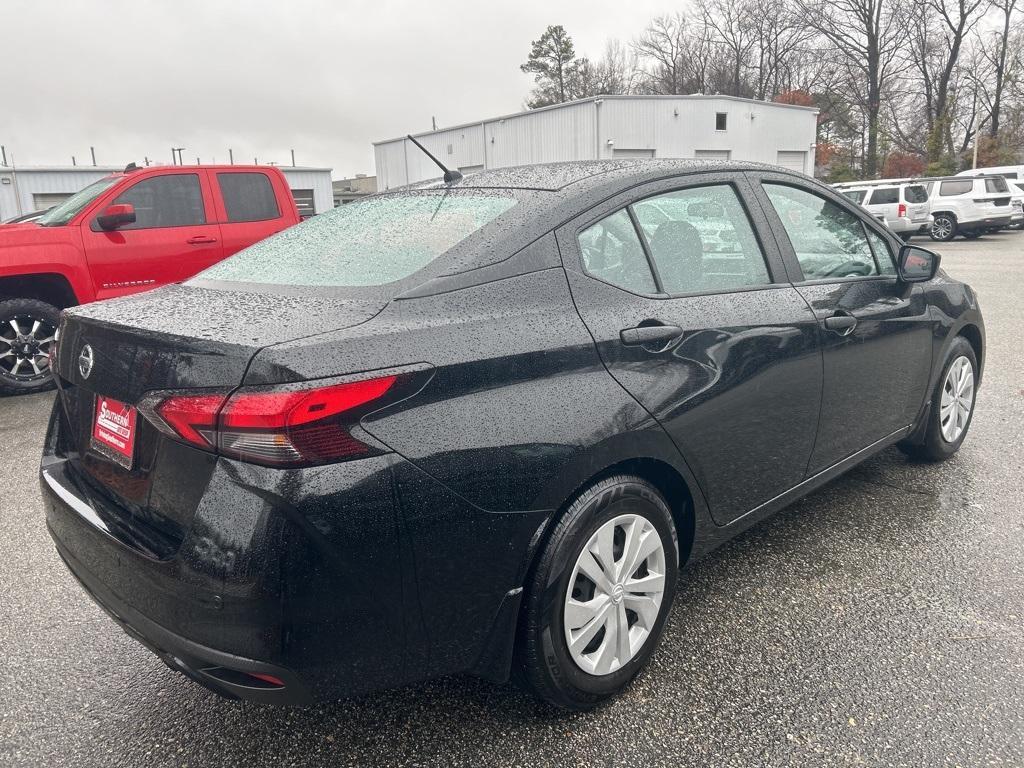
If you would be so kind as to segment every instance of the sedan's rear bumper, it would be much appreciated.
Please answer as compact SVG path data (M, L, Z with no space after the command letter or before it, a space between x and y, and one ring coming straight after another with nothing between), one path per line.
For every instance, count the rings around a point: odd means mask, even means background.
M313 701L310 692L295 673L282 667L220 651L190 640L163 627L122 601L87 570L54 535L58 553L71 572L96 603L128 634L158 656L167 666L220 695L230 698L238 698L264 703L304 705Z

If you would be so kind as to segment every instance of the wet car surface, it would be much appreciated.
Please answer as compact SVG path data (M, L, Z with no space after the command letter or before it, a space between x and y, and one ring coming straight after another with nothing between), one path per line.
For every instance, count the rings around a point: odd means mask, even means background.
M750 530L684 572L661 647L649 668L622 697L590 715L562 715L511 689L464 678L451 678L351 701L295 711L224 701L173 674L87 600L54 553L45 527L34 474L52 394L0 401L6 472L0 477L0 521L7 546L0 568L4 597L0 611L0 765L204 765L406 764L411 765L547 764L746 765L761 763L924 765L1015 765L1024 761L1024 536L1024 362L1017 351L1024 324L1014 286L1024 279L1021 234L1011 233L940 246L945 270L977 289L988 325L988 361L971 434L958 456L941 465L913 464L892 448Z

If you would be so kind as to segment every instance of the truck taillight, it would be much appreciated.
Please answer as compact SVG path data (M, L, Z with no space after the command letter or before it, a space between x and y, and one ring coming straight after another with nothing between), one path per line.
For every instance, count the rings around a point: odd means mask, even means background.
M901 202L898 206L898 217L903 218L901 217L906 217L907 213L907 205Z
M365 413L387 403L386 397L404 377L400 375L390 375L370 379L325 385L309 383L264 387L244 387L233 392L191 392L151 393L138 404L139 410L155 427L168 436L199 448L252 463L283 467L303 466L348 460L378 454L381 450L351 435L351 429Z

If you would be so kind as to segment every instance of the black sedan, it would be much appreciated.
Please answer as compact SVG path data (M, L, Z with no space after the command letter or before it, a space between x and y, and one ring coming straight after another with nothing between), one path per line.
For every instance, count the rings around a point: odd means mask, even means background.
M500 682L514 677L557 706L584 710L623 690L656 651L680 569L741 531L891 444L928 461L955 454L969 429L984 358L984 326L974 291L939 271L937 254L902 243L859 207L809 178L767 166L687 161L626 161L559 164L500 170L375 196L324 214L237 254L183 284L66 311L53 368L59 387L40 468L48 525L61 557L93 598L125 629L175 669L223 695L283 704L359 694L432 676L467 672Z

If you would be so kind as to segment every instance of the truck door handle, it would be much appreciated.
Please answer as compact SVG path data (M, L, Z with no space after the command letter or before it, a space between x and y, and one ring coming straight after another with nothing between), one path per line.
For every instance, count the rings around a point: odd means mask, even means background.
M194 236L186 240L187 244L195 245L202 244L209 244L216 243L217 239L212 237L204 236Z
M624 346L643 346L669 343L679 337L683 332L681 327L674 325L660 324L642 325L620 330L620 339Z
M825 318L824 323L826 328L836 333L841 336L846 336L853 332L858 322L856 317L848 314L838 314Z

